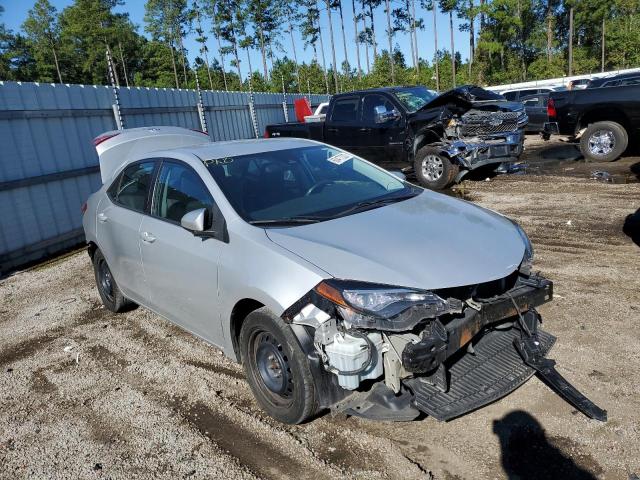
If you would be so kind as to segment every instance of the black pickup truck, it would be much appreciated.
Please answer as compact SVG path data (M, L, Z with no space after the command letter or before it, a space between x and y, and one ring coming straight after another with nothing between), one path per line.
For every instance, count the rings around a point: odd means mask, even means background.
M522 151L523 130L528 120L522 104L506 101L502 96L475 86L460 87L439 95L424 86L379 88L339 94L332 97L324 121L305 123L287 123L267 126L264 137L300 137L321 141L344 149L378 164L403 163L413 167L420 183L427 188L442 189L459 180L469 171L484 166L517 160Z
M635 139L640 131L640 85L630 85L551 92L547 107L549 120L544 129L546 134L557 134L571 137L579 142L581 152L586 160L599 161L613 161L622 155L628 146L630 138Z

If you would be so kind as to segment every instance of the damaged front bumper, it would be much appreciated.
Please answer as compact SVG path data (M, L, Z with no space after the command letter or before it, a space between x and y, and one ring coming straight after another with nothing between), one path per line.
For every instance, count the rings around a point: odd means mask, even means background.
M524 383L536 372L564 398L589 417L605 421L606 414L575 389L555 370L553 361L545 358L556 339L538 328L542 320L535 308L553 298L553 283L541 277L520 275L512 286L503 293L486 298L464 301L464 308L459 308L460 301L446 301L457 306L443 315L419 319L404 332L362 329L358 335L369 335L368 344L376 349L373 363L360 371L341 371L335 358L342 360L350 355L359 355L365 344L359 344L345 357L345 343L334 346L330 337L343 335L348 340L358 342L358 336L336 330L331 316L339 313L331 311L331 305L312 295L302 299L294 310L282 317L291 322L315 369L322 405L334 411L381 420L407 421L417 417L421 411L445 422L503 397ZM322 344L332 346L325 350Z
M499 133L488 136L463 139L458 139L436 145L440 150L444 154L454 162L463 167L464 171L470 171L489 164L517 161L523 151L524 137L524 129L511 132Z

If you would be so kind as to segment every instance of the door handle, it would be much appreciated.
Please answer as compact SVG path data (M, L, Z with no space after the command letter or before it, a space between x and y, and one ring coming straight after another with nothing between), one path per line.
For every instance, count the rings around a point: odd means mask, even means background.
M149 243L153 243L156 239L157 238L150 233L145 231L141 233L141 237L144 242Z
M369 132L373 129L364 127L359 129L360 132Z
M327 131L333 133L334 133L338 132L338 128L328 128Z
M97 214L97 218L99 222L104 223L108 220L108 216L102 212L101 212Z

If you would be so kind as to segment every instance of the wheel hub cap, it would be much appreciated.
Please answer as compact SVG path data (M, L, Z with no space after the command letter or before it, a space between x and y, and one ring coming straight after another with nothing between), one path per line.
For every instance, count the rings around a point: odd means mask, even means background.
M111 273L105 261L100 264L100 282L103 293L110 299L114 298L113 297L113 281Z
M289 387L290 381L290 372L286 356L282 353L282 348L274 338L266 334L262 334L256 351L256 363L262 380L267 388L272 392L283 396Z
M422 167L422 172L424 177L431 181L436 181L441 178L444 170L444 166L441 159L435 155L429 155L423 160Z
M598 130L589 137L588 146L590 153L597 156L605 156L611 153L615 147L615 138L613 132L605 130Z

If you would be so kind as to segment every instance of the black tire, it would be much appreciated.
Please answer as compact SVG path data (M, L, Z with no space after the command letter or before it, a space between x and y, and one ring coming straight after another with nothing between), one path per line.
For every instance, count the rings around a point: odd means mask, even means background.
M580 150L584 158L588 161L612 162L621 156L627 148L629 139L626 130L620 124L610 121L603 121L590 124L580 138Z
M439 152L437 148L426 146L421 148L416 152L414 164L415 174L420 184L426 188L434 190L441 190L446 188L452 184L459 171L458 165L452 164L449 158Z
M120 290L103 255L98 248L93 255L93 262L94 272L97 288L102 301L105 307L112 312L117 313L134 308L135 304L124 296Z
M267 308L263 307L249 314L242 325L239 341L241 352L241 357L249 384L257 401L265 412L279 421L288 424L302 423L317 412L318 406L315 382L307 359L290 327L280 318L271 313Z

